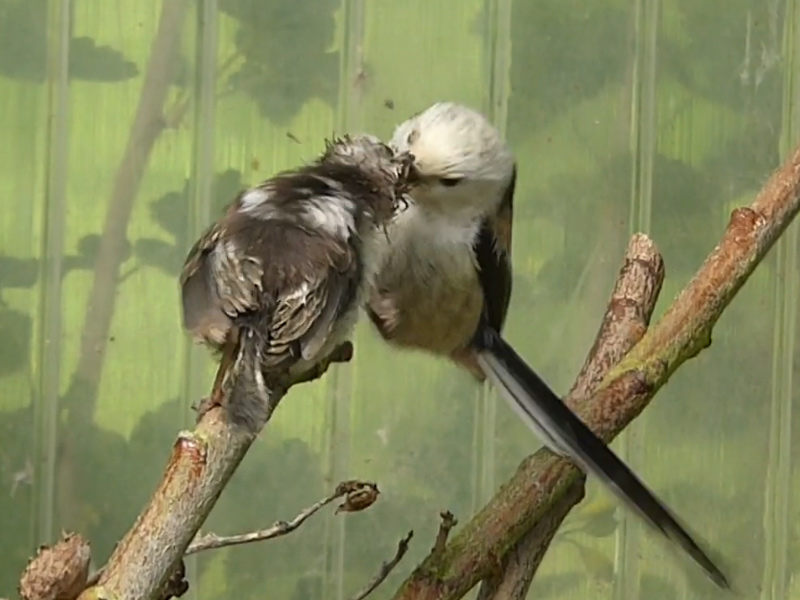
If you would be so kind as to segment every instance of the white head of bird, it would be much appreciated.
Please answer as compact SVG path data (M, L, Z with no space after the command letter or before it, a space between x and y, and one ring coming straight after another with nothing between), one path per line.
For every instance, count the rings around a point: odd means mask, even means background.
M451 102L438 102L397 126L389 144L399 152L409 151L414 157L414 164L420 179L414 184L411 194L421 210L446 213L450 216L476 217L494 211L513 175L514 157L495 126L481 113L466 106Z

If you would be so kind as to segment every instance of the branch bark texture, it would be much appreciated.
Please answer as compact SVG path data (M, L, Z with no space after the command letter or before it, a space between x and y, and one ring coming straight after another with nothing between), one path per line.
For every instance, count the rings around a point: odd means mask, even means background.
M149 503L117 546L103 572L97 585L88 588L80 595L79 600L102 599L141 600L156 597L180 562L191 542L207 517L225 486L245 455L257 435L230 425L222 407L216 407L206 413L194 432L182 432L175 443L163 477Z
M663 386L678 367L710 344L712 330L725 308L800 210L800 148L770 178L752 205L734 210L721 240L686 287L659 321L609 374L589 400L572 404L578 414L604 441L609 442L644 409L657 390ZM440 600L460 598L475 585L495 573L498 562L529 530L548 516L570 492L581 474L575 466L543 449L522 462L514 476L506 482L491 501L451 540L445 552L425 560L398 590L394 600ZM560 519L554 519L554 527L560 525Z
M167 582L179 566L191 543L246 453L290 388L322 377L331 364L348 362L352 355L352 344L346 342L336 349L309 374L280 388L277 384L273 390L263 423L254 431L232 425L223 407L217 406L205 412L193 432L185 431L179 434L163 476L151 499L132 527L115 548L97 583L89 587L79 596L79 600L143 600L159 598ZM370 500L351 501L350 512L372 503L377 495L377 486L372 492L367 494ZM362 488L351 481L349 488L346 482L337 492L347 494Z

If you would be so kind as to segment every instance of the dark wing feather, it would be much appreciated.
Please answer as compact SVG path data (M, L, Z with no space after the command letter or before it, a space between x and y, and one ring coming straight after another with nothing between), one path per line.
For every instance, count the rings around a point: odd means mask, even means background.
M475 254L479 269L479 280L482 288L485 304L480 329L487 325L496 331L502 331L510 303L512 288L511 245L513 210L513 201L516 179L516 166L496 214L483 220L475 246Z
M280 291L276 290L274 307L268 328L269 336L267 351L278 362L290 356L294 359L301 357L307 360L314 359L329 337L332 329L342 314L351 304L356 295L360 266L354 248L349 244L341 243L309 233L301 233L297 231L291 238L287 236L280 264L274 263L270 266L271 270L281 270L285 282Z
M183 320L184 326L195 340L205 342L214 347L220 347L227 338L232 324L231 315L226 313L224 306L228 303L219 289L219 283L215 277L216 265L218 261L216 250L226 231L216 223L206 231L190 250L186 260L180 277Z
M185 325L197 337L219 347L234 326L247 328L261 340L265 368L290 363L300 357L312 359L326 341L335 322L354 297L360 268L353 244L323 236L294 224L253 218L240 213L234 213L206 233L191 251L181 278Z

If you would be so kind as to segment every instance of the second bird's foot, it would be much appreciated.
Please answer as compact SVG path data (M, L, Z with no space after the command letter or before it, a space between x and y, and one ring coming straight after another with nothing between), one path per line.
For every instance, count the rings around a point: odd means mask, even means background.
M205 414L210 410L217 406L221 405L219 401L213 399L213 396L208 396L193 404L192 409L196 411L196 423L199 423Z

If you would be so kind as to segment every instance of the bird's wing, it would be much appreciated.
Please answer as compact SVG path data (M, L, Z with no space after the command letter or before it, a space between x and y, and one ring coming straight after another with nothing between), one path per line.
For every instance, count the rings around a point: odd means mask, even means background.
M512 288L511 248L513 209L513 202L516 180L516 166L497 212L483 220L475 246L475 254L478 265L480 282L484 298L484 308L482 318L482 325L488 325L498 332L502 331L510 303Z
M226 340L232 326L232 316L223 309L226 301L215 278L218 245L224 243L225 230L218 222L205 231L188 253L180 278L183 324L195 340L205 342L215 347L220 347Z
M285 222L256 219L239 214L211 228L192 249L181 277L185 326L196 336L216 343L219 330L229 331L232 326L244 326L261 340L266 367L302 358L312 359L324 344L334 324L355 293L360 266L355 247L350 243L321 236L310 230Z
M332 330L341 315L351 306L357 292L361 266L355 247L350 244L299 230L284 239L281 251L287 254L281 262L270 265L274 279L284 281L281 290L275 290L275 304L271 317L268 353L277 357L292 349L306 360L314 360L329 338Z

